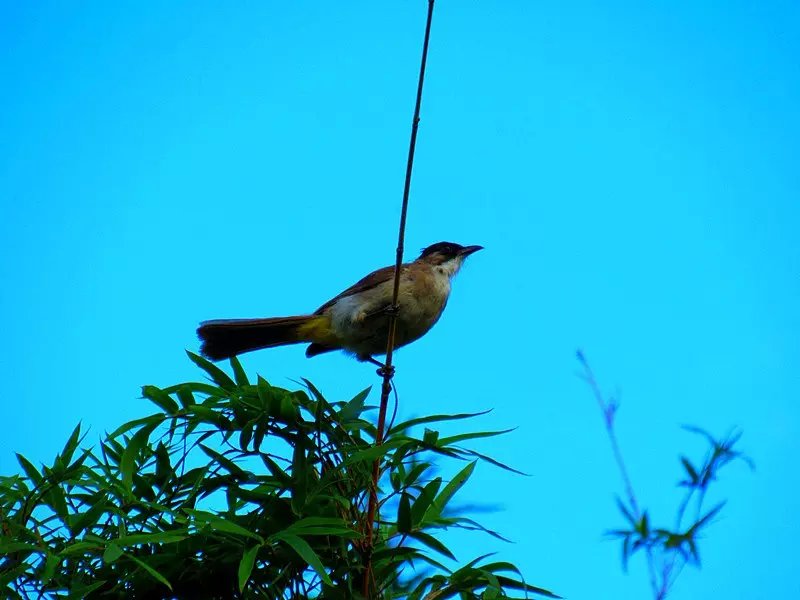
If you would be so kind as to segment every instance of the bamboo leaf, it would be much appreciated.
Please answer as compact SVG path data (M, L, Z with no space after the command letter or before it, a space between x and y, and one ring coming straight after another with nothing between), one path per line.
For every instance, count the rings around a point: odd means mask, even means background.
M340 421L344 423L357 419L364 410L364 403L372 388L370 386L360 392L342 407L338 412Z
M110 441L133 429L155 422L159 423L164 420L164 415L159 413L133 420L122 425L115 430L110 434L107 435L107 439Z
M107 545L105 550L103 553L103 560L106 564L110 564L116 561L119 557L123 555L122 549L116 544L112 542Z
M217 385L227 391L231 391L235 389L236 385L232 379L223 371L218 367L206 359L187 350L186 352L189 358L199 367L206 372Z
M455 555L441 542L429 534L419 531L413 531L409 533L409 535L424 545L453 560L456 560Z
M70 529L73 537L79 536L85 529L89 529L96 524L106 509L107 499L103 493L96 502L89 507L86 511L73 517Z
M680 459L683 466L689 476L691 485L698 484L699 476L696 470L689 460L685 456L681 456Z
M416 425L454 420L468 419L490 413L491 409L474 413L446 414L440 414L415 418L399 423L392 427L388 432L387 436L397 432L404 431Z
M249 381L245 372L237 356L232 356L229 360L233 371L235 380L237 385L242 386L249 385Z
M33 483L36 487L41 484L43 477L37 468L26 458L21 453L16 453L17 460L20 465L27 476Z
M466 440L482 438L493 437L514 431L515 427L510 429L494 431L465 433L443 438L438 441L438 445L442 447L453 445Z
M135 533L119 537L114 542L118 547L123 548L144 544L162 544L175 543L185 539L189 536L183 534L170 531L160 531L151 533Z
M175 415L179 410L178 403L170 396L157 387L152 385L146 385L142 387L142 396L157 405L162 411L171 416Z
M78 422L59 456L65 466L69 464L80 441L80 430L81 426Z
M142 560L130 554L125 553L125 556L129 558L146 571L150 575L155 579L164 585L169 589L172 590L172 587L168 580L154 568Z
M258 540L259 542L263 543L263 538L257 534L250 531L234 522L205 511L190 509L183 509L189 514L195 518L200 523L206 524L216 530Z
M442 477L437 477L425 486L413 504L411 511L412 522L415 525L422 523L424 517L435 498L438 492L442 482Z
M401 495L398 507L397 524L397 529L399 533L406 534L410 533L413 525L412 521L411 510L410 495L404 492Z
M252 572L258 552L261 546L260 544L251 547L244 552L238 568L238 583L240 592L243 592Z
M321 560L308 543L300 537L292 534L280 533L272 537L276 540L284 542L292 548L317 574L325 584L332 586L333 584L329 576L325 570Z
M152 421L145 425L131 437L120 459L120 469L125 487L130 491L132 487L132 482L137 458L141 450L147 443L150 435L159 424L159 421Z
M456 474L436 498L434 503L436 510L437 516L440 515L455 493L463 486L473 473L477 461L473 461Z

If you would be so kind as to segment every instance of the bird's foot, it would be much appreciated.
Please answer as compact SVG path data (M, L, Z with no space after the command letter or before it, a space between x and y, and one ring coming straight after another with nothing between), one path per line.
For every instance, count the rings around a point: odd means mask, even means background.
M395 369L393 365L388 366L384 364L375 371L380 377L392 379L394 375Z

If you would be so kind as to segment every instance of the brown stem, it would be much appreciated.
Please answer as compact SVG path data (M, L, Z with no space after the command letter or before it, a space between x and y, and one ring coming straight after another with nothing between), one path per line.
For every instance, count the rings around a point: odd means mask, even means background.
M376 447L383 444L386 415L393 373L392 359L395 342L397 314L399 310L398 301L401 269L403 259L405 231L413 163L418 129L425 72L434 4L434 0L428 0L428 9L416 97L407 162L397 245L392 302L392 309L389 314L389 328L385 364L382 371L383 380L375 442ZM362 592L365 598L369 600L373 589L372 580L372 565L373 531L377 508L377 489L380 476L380 458L376 458L373 464L373 468L366 524L365 557L365 568L362 585Z

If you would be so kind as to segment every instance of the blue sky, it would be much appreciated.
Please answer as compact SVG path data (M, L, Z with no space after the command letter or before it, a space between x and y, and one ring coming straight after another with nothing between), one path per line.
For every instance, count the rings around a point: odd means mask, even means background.
M701 546L704 570L684 572L671 598L786 598L800 595L796 557L800 438L800 207L800 6L795 2L439 2L436 9L407 233L409 255L440 239L485 246L458 276L447 312L430 335L396 355L402 415L495 409L480 426L519 429L482 447L532 475L522 479L481 465L464 500L501 505L483 521L517 540L513 547L478 537L458 543L464 561L490 549L520 564L529 580L572 598L647 598L643 564L635 561L628 576L621 574L618 546L603 539L603 531L621 524L612 498L621 488L593 398L576 375L575 348L585 349L605 390L622 395L618 431L640 499L662 523L670 522L677 499L678 454L703 450L679 425L692 422L719 434L738 425L758 471L732 465L710 499L729 498L728 506ZM15 450L35 461L51 459L79 419L98 434L152 409L138 398L141 384L166 385L197 376L182 349L196 349L195 324L207 318L282 315L310 311L370 270L392 262L425 7L425 2L251 3L4 3L0 20L0 309L5 319L0 357L5 428L0 444L0 473L16 471ZM243 364L279 385L307 376L333 399L348 397L377 379L373 368L334 354L306 360L300 346L249 354Z

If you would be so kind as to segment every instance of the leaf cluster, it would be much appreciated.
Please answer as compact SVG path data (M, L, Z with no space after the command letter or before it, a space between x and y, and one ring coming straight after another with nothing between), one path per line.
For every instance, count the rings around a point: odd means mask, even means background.
M420 426L479 416L474 414L436 415L407 420L388 431L383 445L375 446L376 426L364 416L373 408L365 404L369 388L346 401L328 401L308 380L300 391L273 386L260 376L252 383L237 360L231 360L232 376L200 356L188 354L211 380L164 387L144 386L142 395L158 407L158 412L125 424L102 438L98 447L79 449L85 438L78 425L52 464L38 467L18 454L22 474L0 477L0 587L7 597L118 598L359 598L368 557L372 565L370 587L381 598L507 598L514 594L556 597L551 592L526 583L515 566L483 556L455 568L447 565L456 558L439 534L447 528L478 530L500 538L470 517L453 511L451 500L468 481L479 461L509 468L463 445L471 439L498 435L504 432L473 432L444 437L432 429L413 435ZM375 522L367 522L367 506L375 460L380 470L379 509ZM450 481L432 475L450 458L462 464Z
M677 510L674 528L654 527L647 510L637 513L636 509L617 498L618 509L626 522L626 528L610 531L609 536L621 540L623 568L627 569L629 558L641 550L658 557L660 589L663 597L684 565L701 566L697 540L718 515L726 503L720 502L704 511L704 501L710 484L717 479L721 469L735 460L740 460L752 467L752 461L734 447L741 437L741 432L733 432L718 440L705 430L692 426L685 426L685 430L702 436L708 444L709 449L698 467L685 456L679 458L686 475L677 485L687 489ZM684 524L687 510L694 503L694 515L689 524Z

